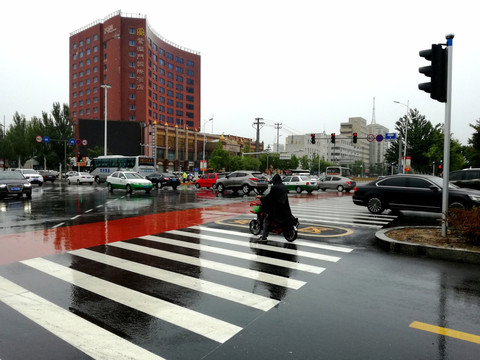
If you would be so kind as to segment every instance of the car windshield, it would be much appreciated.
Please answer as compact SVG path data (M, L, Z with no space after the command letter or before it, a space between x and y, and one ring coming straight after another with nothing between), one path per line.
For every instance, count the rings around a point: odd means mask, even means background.
M79 175L86 176L90 175L91 174L86 172L82 172L80 173L79 174Z
M28 170L23 170L23 173L26 174L38 174L37 171L33 170L30 170L26 169Z
M0 180L15 179L25 179L25 178L20 172L14 171L1 171L0 174Z
M124 173L125 177L128 179L143 179L143 177L137 173L133 173L134 172L130 173Z

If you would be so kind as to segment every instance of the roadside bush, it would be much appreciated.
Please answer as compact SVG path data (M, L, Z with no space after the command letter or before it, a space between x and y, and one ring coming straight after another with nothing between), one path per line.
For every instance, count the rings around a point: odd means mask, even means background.
M447 215L447 222L450 229L455 232L460 236L465 239L466 242L473 244L480 244L480 208L474 208L470 210L460 209L450 209Z

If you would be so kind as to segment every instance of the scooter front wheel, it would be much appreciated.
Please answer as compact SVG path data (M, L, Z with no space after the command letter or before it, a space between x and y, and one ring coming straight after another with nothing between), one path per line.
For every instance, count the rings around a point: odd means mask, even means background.
M250 221L249 228L250 232L254 235L256 235L260 234L261 231L261 229L262 231L260 222L256 219L254 219Z
M291 227L283 233L284 237L288 242L292 242L297 238L298 232L294 227Z

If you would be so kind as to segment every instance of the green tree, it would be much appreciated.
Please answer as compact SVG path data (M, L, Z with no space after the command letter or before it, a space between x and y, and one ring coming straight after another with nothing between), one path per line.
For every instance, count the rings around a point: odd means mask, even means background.
M210 157L209 164L214 170L214 171L218 171L224 169L228 171L229 171L230 166L230 157L228 151L224 150L223 151L223 146L221 142L220 141L217 145L216 149L212 152Z
M464 148L465 156L469 166L476 167L480 167L480 119L477 119L475 124L469 124L470 127L474 129L472 136L468 141L468 145Z

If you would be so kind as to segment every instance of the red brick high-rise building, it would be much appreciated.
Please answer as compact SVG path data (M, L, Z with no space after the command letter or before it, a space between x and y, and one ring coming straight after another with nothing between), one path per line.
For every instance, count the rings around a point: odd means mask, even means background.
M81 124L82 119L98 120L104 124L106 107L107 109L106 119L110 122L139 122L143 142L151 147L152 141L151 133L153 124L192 131L199 131L201 123L200 116L200 80L201 58L199 52L190 50L166 40L149 26L145 15L122 13L118 11L70 34L70 68L69 85L71 115L75 124ZM94 143L103 146L102 133L91 135ZM108 131L108 150L123 139L112 139ZM151 149L144 149L143 153L152 153ZM77 139L80 130L77 125L76 129ZM107 91L107 104L105 104L105 91Z

